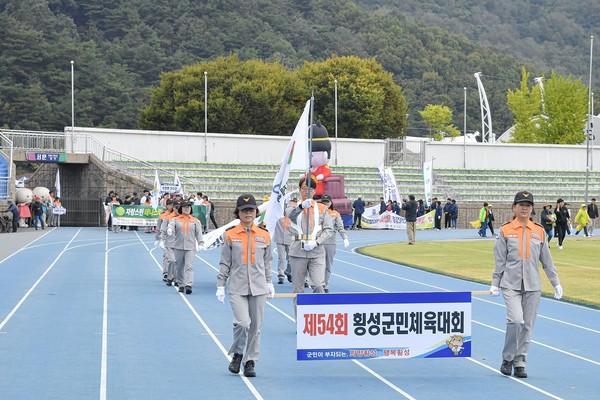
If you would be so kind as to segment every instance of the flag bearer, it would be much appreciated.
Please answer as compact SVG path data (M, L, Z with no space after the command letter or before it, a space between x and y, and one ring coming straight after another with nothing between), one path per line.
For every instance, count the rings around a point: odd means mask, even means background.
M307 275L314 286L313 293L324 293L325 279L325 249L323 244L330 237L334 235L333 222L325 206L310 199L308 185L314 190L317 182L311 177L308 181L305 176L300 178L299 184L301 199L298 205L290 205L286 210L286 214L291 220L292 243L290 245L289 254L292 276L293 293L304 293L304 285ZM293 302L296 304L296 297Z
M240 219L240 224L228 229L223 236L224 243L221 247L220 271L217 276L217 288L216 295L219 302L224 302L226 282L233 314L233 343L228 353L233 355L228 370L235 374L239 373L241 364L244 364L244 377L256 377L255 364L259 357L261 329L264 315L264 309L267 297L272 298L275 292L272 282L271 266L272 262L272 253L270 236L267 230L255 224L254 220L258 214L258 208L254 197L250 194L243 194L237 199L236 208L234 212L235 216Z
M195 251L198 251L203 244L202 227L199 220L191 214L191 204L188 202L182 202L180 208L181 214L169 221L167 231L167 236L175 236L173 247L176 263L176 277L179 288L179 292L192 293Z

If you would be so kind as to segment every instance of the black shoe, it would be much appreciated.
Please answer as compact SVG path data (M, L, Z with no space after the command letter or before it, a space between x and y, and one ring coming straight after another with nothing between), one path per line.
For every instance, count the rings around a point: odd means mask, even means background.
M324 292L327 293L329 293L329 289L328 288L324 288Z
M190 286L185 286L185 293L187 294L191 294L192 292L192 287Z
M292 280L292 276L290 272L289 274L286 270L285 274L287 278L288 282L290 282L291 284Z
M165 282L169 281L168 280L168 275L167 273L163 273L162 281L163 280Z
M238 374L240 371L240 367L243 355L242 354L234 353L234 354L228 368L231 373Z
M527 374L524 367L515 367L514 369L514 373L515 377L522 378L527 378Z
M307 282L305 282L304 285L305 288L308 288L309 286Z
M246 362L244 366L244 376L249 377L256 377L256 373L254 367L254 361L252 360L250 360Z
M178 287L179 286L178 282L174 281L174 286Z
M167 279L166 284L168 286L172 286L173 281L171 279Z
M183 286L180 286L178 290L179 292L183 293L185 289Z
M283 284L284 282L283 276L282 278L281 276L278 280L278 284Z
M503 360L500 370L501 373L508 376L512 375L513 362L511 361Z

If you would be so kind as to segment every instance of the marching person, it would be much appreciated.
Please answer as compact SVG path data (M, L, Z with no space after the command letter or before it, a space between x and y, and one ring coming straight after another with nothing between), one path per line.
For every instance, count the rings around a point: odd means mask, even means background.
M292 238L289 251L289 255L292 277L293 293L304 293L306 275L314 286L313 293L324 293L325 279L325 250L323 244L329 237L334 235L333 222L325 206L310 199L308 186L309 184L312 190L316 189L316 181L312 176L307 183L306 176L302 176L299 181L301 200L297 205L289 205L285 213L290 219ZM296 297L293 303L296 307Z
M167 233L169 222L180 214L179 213L181 203L178 201L172 201L172 212L166 215L166 219L161 223L160 234L159 238L160 238L159 246L164 249L164 256L167 262L167 278L165 282L167 286L178 285L178 282L176 274L176 262L174 248L176 240L175 234L170 236ZM163 265L163 273L164 271L164 263Z
M169 221L167 231L168 236L175 236L175 240L173 245L176 264L176 275L179 291L191 295L194 278L194 265L195 251L199 251L203 244L202 227L199 220L191 214L191 204L188 202L182 202L180 206L181 214Z
M291 243L290 226L290 220L287 216L283 215L277 222L274 230L272 240L276 245L278 257L278 284L283 284L286 275L286 271L291 268L289 265L289 247ZM291 279L291 274L287 277Z
M255 364L259 357L261 328L263 323L264 309L267 297L272 298L275 293L271 275L272 253L270 236L267 230L255 224L254 220L258 215L258 209L254 196L250 194L243 194L237 199L236 208L234 212L235 216L240 219L240 224L225 231L223 238L224 243L221 248L220 270L217 276L217 289L216 294L218 301L224 302L226 283L233 315L233 343L228 353L233 355L228 370L235 374L239 374L241 363L244 367L244 377L256 377Z
M506 306L507 322L504 347L502 353L501 373L508 376L512 375L514 366L514 375L519 378L527 378L525 368L532 331L536 317L541 294L542 286L538 263L541 263L545 273L555 289L554 297L559 300L564 293L547 243L544 228L529 219L534 205L533 195L529 192L524 191L516 193L512 207L515 216L513 220L501 226L494 245L495 268L490 289L491 295L498 296L501 288Z
M329 281L332 271L332 265L336 253L337 245L335 232L339 233L342 238L344 243L344 247L349 247L349 242L348 235L344 228L344 225L341 217L338 211L334 210L333 204L331 196L324 194L321 199L322 204L327 207L327 211L331 217L334 223L333 230L334 228L334 234L324 241L323 245L325 249L325 261L326 265L325 274L325 282L324 289L325 293L329 293Z
M170 220L169 216L173 213L173 201L170 199L166 199L164 203L166 210L162 212L159 216L157 223L155 239L155 247L158 246L163 249L163 260L162 265L163 281L167 283L170 287L169 276L169 263L173 258L171 249L167 250L164 242L163 233L168 228L164 228L163 225L167 227ZM171 252L171 257L166 253Z

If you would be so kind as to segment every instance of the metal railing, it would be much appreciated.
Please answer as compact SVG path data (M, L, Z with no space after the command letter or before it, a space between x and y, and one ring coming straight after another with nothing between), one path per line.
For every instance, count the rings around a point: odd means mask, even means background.
M13 154L13 141L9 137L5 135L0 131L0 157L5 158L8 164L7 176L0 176L0 200L6 200L10 191L10 187L12 176Z
M162 175L174 176L174 172L156 166L107 147L91 134L75 134L59 132L48 132L13 130L0 130L0 135L12 144L12 149L24 151L51 151L75 154L92 154L113 169L135 176L152 184L154 183L142 175L143 170L155 169ZM197 191L197 186L195 182L180 176L181 184L189 191Z

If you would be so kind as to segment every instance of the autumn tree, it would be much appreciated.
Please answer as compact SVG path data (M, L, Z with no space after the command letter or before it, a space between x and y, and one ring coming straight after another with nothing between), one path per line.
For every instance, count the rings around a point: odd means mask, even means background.
M425 109L419 112L425 123L430 127L433 132L432 136L436 140L440 140L444 137L455 137L460 135L459 131L452 123L452 111L449 107L442 105L428 104Z

